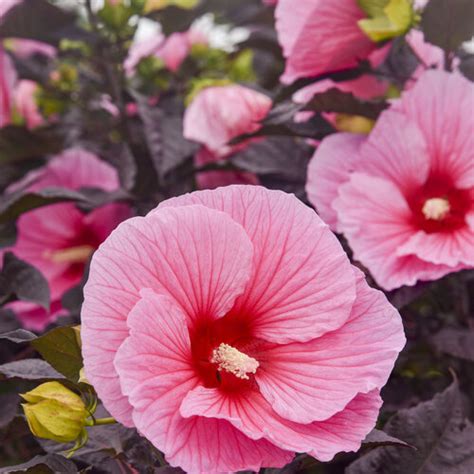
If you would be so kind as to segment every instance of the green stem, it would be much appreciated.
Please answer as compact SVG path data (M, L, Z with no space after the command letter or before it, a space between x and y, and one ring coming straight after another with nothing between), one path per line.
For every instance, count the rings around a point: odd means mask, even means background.
M94 426L99 425L103 425L114 424L118 422L112 417L108 417L106 418L99 418L94 420Z

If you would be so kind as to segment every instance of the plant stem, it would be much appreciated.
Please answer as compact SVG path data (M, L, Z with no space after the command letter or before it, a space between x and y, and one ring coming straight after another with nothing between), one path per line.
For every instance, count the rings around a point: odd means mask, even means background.
M118 422L112 417L105 417L107 418L102 418L94 419L94 421L93 426L102 425L114 424Z

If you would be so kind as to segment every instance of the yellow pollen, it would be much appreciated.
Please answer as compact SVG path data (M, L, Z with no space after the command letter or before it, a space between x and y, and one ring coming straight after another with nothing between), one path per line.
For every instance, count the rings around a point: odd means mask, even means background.
M241 352L235 348L225 343L221 343L218 348L214 349L210 362L213 363L218 364L218 370L220 371L224 370L233 374L238 378L248 380L249 378L248 374L250 373L255 374L257 369L259 366L259 362L255 359Z
M422 211L426 219L433 220L440 220L444 219L450 210L450 205L448 200L444 198L431 198L425 201L423 206Z
M86 262L94 250L94 247L87 245L83 245L81 246L77 246L55 251L45 251L44 257L50 260L55 263L82 263Z

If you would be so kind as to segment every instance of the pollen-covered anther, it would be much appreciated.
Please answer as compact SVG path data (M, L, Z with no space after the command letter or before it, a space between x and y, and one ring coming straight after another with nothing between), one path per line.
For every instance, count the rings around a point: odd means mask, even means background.
M426 219L433 220L443 220L450 211L450 205L448 200L444 198L431 198L425 201L423 206L422 211Z
M249 378L248 374L255 374L257 369L259 366L259 362L255 359L241 352L237 349L225 343L221 343L218 348L214 349L211 357L210 362L218 365L218 370L224 370L234 375L238 378L248 380Z
M94 251L94 247L87 245L79 245L81 246L72 247L64 249L52 251L47 250L44 254L44 257L55 263L82 263L86 262Z

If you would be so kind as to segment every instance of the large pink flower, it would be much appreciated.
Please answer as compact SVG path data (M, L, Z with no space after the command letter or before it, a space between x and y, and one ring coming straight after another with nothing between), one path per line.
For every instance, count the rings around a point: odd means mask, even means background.
M324 219L335 229L346 235L357 259L367 267L381 286L389 290L404 285L412 285L419 280L433 280L453 271L474 266L474 140L473 133L474 85L460 75L437 71L428 71L423 74L412 89L408 91L387 111L382 114L367 140L359 136L348 134L336 134L325 139L316 152L309 166L307 189L309 198Z
M249 88L238 85L208 87L199 92L186 110L184 118L184 137L202 144L203 148L196 154L195 163L199 166L219 161L246 147L248 142L237 145L228 145L229 141L240 135L257 131L261 126L259 122L264 119L271 107L272 103L271 99L265 95ZM233 184L258 184L257 176L248 173L225 171L200 172L196 177L198 184L201 188L213 188L224 185Z
M13 90L16 80L16 72L10 58L0 45L0 127L1 127L10 123L12 110L12 96Z
M379 394L405 341L400 317L381 292L368 287L361 273L352 266L336 238L314 212L291 195L257 186L231 186L211 191L199 191L166 201L145 217L132 218L119 226L93 256L82 313L82 338L86 374L110 413L127 426L134 426L164 453L169 463L191 473L211 473L256 470L263 466L281 467L290 461L295 452L307 452L325 462L341 451L357 450L363 438L374 425L381 403Z
M62 311L60 300L63 293L79 283L83 275L85 264L92 253L120 222L130 216L129 207L121 204L109 204L96 209L87 214L82 213L73 203L60 203L36 209L22 215L18 221L18 238L14 247L10 249L20 258L25 260L39 269L50 283L52 306L50 314L42 308L31 303L18 302L11 305L25 326L34 329L43 329L45 325L55 319ZM75 190L84 187L95 187L108 191L116 190L119 186L118 176L115 169L88 152L76 149L71 149L55 157L42 169L32 172L23 180L13 186L10 190L25 189L33 191L54 187L63 187Z
M299 78L315 76L356 66L360 60L366 59L376 48L376 44L368 38L358 25L358 21L367 16L359 7L356 0L279 0L276 9L276 28L286 61L286 68L281 80L285 83L290 83Z

